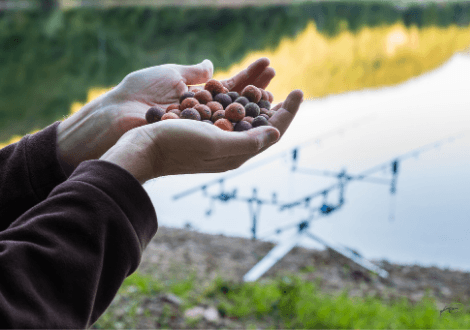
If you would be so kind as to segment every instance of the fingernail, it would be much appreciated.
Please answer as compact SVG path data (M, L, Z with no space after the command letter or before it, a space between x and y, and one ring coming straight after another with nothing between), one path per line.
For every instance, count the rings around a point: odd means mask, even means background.
M270 144L276 142L279 138L278 132L274 130L269 130L268 133L268 144Z

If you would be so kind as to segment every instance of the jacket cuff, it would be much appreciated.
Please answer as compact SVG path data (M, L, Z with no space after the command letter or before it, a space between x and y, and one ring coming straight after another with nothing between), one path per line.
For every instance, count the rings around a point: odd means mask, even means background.
M116 202L120 207L132 224L139 239L142 249L146 247L158 230L158 224L156 212L150 198L145 190L138 180L130 173L121 167L113 163L101 160L88 160L79 164L67 181L76 181L85 182L93 185L101 190Z
M57 127L61 121L57 121L44 129L31 135L29 134L25 136L25 146L26 150L25 155L28 168L31 185L39 200L45 200L53 188L65 181L67 177L64 171L60 165L57 156L56 148L57 140Z

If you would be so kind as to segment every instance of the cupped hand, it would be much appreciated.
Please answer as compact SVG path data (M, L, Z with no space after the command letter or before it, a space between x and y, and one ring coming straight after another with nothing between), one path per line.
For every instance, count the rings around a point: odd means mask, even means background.
M178 103L180 97L184 92L196 89L190 85L203 84L213 77L213 66L211 61L205 60L199 64L186 66L184 65L168 64L147 68L130 73L114 88L86 105L82 109L59 124L57 135L57 151L59 160L65 169L68 175L84 160L97 159L116 143L123 134L132 129L146 124L145 113L152 106L159 106L165 108L174 103ZM229 79L222 81L223 85L230 90L240 91L246 86L251 84L261 88L266 88L275 74L274 70L269 67L270 61L266 58L260 58L240 73Z
M127 170L142 184L150 179L168 175L181 174L206 173L222 172L237 168L254 156L265 150L279 140L289 126L296 114L303 100L303 93L299 90L292 91L285 101L279 104L276 114L269 121L270 125L259 127L243 132L230 132L222 130L215 126L202 122L184 119L175 119L163 121L133 129L124 134L115 145L99 159L111 162Z

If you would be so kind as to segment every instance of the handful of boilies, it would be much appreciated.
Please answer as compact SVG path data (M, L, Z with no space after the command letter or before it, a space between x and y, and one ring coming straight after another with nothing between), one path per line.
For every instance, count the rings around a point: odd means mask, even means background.
M205 84L204 89L196 92L186 92L180 98L180 103L169 105L166 111L158 106L152 107L146 112L146 119L149 124L168 119L185 119L196 120L215 125L220 128L227 131L244 131L259 126L268 125L268 119L276 112L270 109L273 96L269 91L266 91L253 85L249 85L244 88L240 95L236 92L230 91L222 85L222 83L212 78Z

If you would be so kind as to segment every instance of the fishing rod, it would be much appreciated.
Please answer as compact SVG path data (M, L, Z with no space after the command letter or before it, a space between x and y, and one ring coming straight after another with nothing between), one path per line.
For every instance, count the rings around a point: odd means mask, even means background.
M299 243L302 238L307 237L316 241L323 245L328 249L345 257L366 270L371 271L379 275L383 280L388 280L389 273L368 260L359 253L345 246L334 246L317 236L307 231L311 221L315 219L313 211L308 218L294 225L289 225L282 228L278 228L274 233L279 234L284 231L293 227L298 227L297 233L293 236L274 247L270 252L245 274L243 278L244 282L251 282L255 281L294 248ZM446 143L450 143L463 136L470 130L466 130L454 136L431 143L394 158L392 161L385 163L386 166L391 163L393 175L392 181L391 194L396 194L396 176L398 172L398 166L399 162L411 157L415 157L422 153L435 149ZM319 207L310 210L316 211L320 216L324 216L336 210L342 206L344 201L343 196L344 182L340 180L340 183L322 191L310 195L304 198L299 201L281 206L281 210L286 207L289 208L297 206L303 203L308 206L311 200L319 194L325 195L329 190L333 189L340 188L340 200L338 205L329 208L325 203ZM380 164L365 171L356 177L348 176L343 172L338 177L348 181L354 179L359 180L363 180L369 175L384 168L384 164ZM325 174L321 170L314 174ZM328 171L326 175L332 175Z
M257 162L249 166L246 166L237 170L233 171L229 174L217 179L212 180L206 183L189 189L173 196L173 200L177 200L184 197L202 190L203 192L210 186L223 183L224 181L232 178L252 170L258 167L262 166L289 155L292 151L284 151L277 154ZM346 130L359 127L372 119L375 119L376 115L371 115L367 116L363 116L351 124L346 125L339 128L307 140L294 147L296 149L314 144L318 145L321 141L340 134L344 134Z
M374 178L371 180L367 177L375 172L382 171L391 165L394 177L392 178L391 193L396 193L396 177L398 173L398 167L400 162L409 158L416 157L423 153L439 147L444 144L453 142L458 139L459 139L466 135L470 130L464 130L455 135L436 141L415 149L396 157L389 161L382 163L364 171L364 172L354 176L344 174L347 181L355 180L366 181L377 183L385 183L379 178ZM293 202L284 204L280 206L280 211L300 205L307 200L310 200L332 190L340 188L342 184L335 184L327 188L313 193ZM307 173L311 170L311 174L319 174L324 171L301 169L303 171Z
M452 142L456 139L463 137L468 130L457 135L428 144L396 157L389 161L378 165L366 170L358 175L349 175L344 168L342 172L328 171L304 168L292 167L292 171L301 173L334 177L338 179L338 183L326 188L317 191L296 201L288 203L281 203L278 199L276 193L273 193L271 199L263 199L258 197L256 188L253 188L253 192L251 197L237 196L237 188L230 193L225 191L223 185L224 181L219 179L220 189L220 193L209 195L205 187L202 188L204 196L211 199L210 207L206 212L206 217L211 215L216 201L223 202L236 201L248 203L250 214L253 225L251 230L253 240L257 239L257 224L260 214L262 205L279 206L279 211L304 205L305 209L310 207L310 202L317 197L323 196L323 202L320 207L311 210L311 212L317 212L322 215L326 215L338 210L344 205L344 193L346 186L349 182L354 180L378 184L385 184L390 185L390 194L395 196L399 162L439 147L443 144ZM392 176L391 180L382 178L368 177L374 173L388 168L389 166L392 172ZM328 194L339 188L339 200L336 205L327 202ZM292 150L292 156L295 162L297 156L297 149Z

